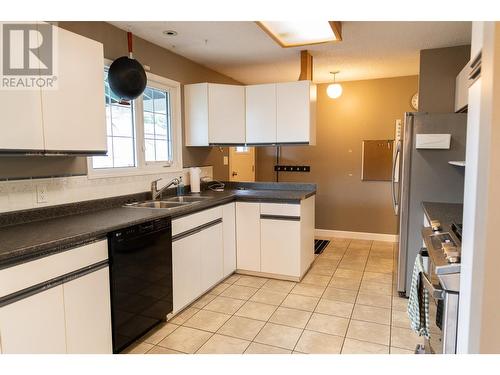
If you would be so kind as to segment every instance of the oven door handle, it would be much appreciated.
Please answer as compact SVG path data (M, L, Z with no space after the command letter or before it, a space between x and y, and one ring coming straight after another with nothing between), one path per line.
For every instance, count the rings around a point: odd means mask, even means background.
M422 272L419 274L421 275L421 279L425 288L435 300L444 300L445 291L441 289L436 289L428 278L426 274Z

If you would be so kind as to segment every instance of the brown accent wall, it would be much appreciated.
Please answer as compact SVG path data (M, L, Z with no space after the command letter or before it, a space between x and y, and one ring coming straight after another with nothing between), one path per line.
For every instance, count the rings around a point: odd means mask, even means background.
M152 73L186 84L204 82L235 84L240 84L231 78L140 38L134 36L134 55L141 63L150 66ZM9 158L1 157L0 162L0 179L11 178L42 177L46 176L76 174L80 175L88 173L85 158L79 157L17 157ZM111 60L127 54L127 45L126 32L105 22L58 22L60 27L103 43L104 47L104 56ZM214 178L228 180L228 167L223 165L223 156L228 154L228 148L196 147L183 147L183 167L212 165L214 169Z
M419 88L419 112L454 112L455 84L456 77L470 59L470 45L463 45L454 47L420 50L420 57Z
M340 99L332 100L326 94L327 83L318 85L317 119L317 141L315 146L282 146L281 164L300 165L311 165L311 173L280 173L280 181L303 182L317 183L316 210L316 228L322 229L393 234L397 234L397 221L392 210L390 182L380 181L361 181L361 147L363 139L394 139L395 119L403 119L404 112L411 111L410 102L412 95L417 91L418 77L414 76L346 82L342 82L344 91ZM262 147L256 150L256 181L274 181L275 147Z

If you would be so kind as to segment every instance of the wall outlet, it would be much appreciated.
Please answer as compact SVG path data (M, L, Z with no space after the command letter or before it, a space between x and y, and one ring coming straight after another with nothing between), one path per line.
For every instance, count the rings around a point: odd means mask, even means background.
M228 156L223 156L223 165L228 165L229 161L228 158Z
M37 203L46 203L48 202L48 198L47 187L46 185L37 185L36 191L37 193Z

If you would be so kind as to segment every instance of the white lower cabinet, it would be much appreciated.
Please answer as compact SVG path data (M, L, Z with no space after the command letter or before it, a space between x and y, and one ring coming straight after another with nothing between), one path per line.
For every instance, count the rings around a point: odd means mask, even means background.
M111 314L109 279L109 268L106 267L89 274L80 277L63 284L66 339L66 345L67 353L72 354L107 354L112 353Z
M300 204L280 203L256 203L236 202L237 270L243 273L247 271L252 274L261 273L265 276L282 277L294 280L300 280L304 275L314 260L314 222L315 196L301 200Z
M7 297L6 304L0 307L0 353L57 354L63 353L82 354L90 353L112 354L110 294L108 266L104 266L108 257L107 240L102 240L18 265L0 270L0 297ZM47 282L55 278L59 279L58 284ZM80 273L80 269L86 269L88 273Z
M178 312L197 297L202 292L201 283L201 248L198 242L197 236L192 235L174 241L172 245L173 279L173 313Z
M236 269L236 221L235 202L224 205L222 208L223 210L223 256L223 275L224 277L228 276L233 273Z
M261 268L260 245L260 203L244 202L236 202L236 226L237 260L237 269L240 270L254 271L259 272Z
M260 219L261 235L261 272L300 277L300 221L281 219L277 220L273 219Z
M173 314L177 313L223 278L223 267L224 263L223 242L222 210L211 209L177 219L173 222L174 234L172 246L173 272ZM199 221L197 226L191 227L186 226L196 220L200 220L205 217L208 221L203 222ZM214 221L214 215L218 216ZM176 232L182 227L182 231Z
M173 262L173 314L178 313L202 294L214 286L221 280L235 271L236 265L235 202L223 205L176 219L172 222L173 232L172 254Z
M202 292L210 288L223 278L223 243L222 222L220 223L209 227L203 230L197 235L198 239L197 240L201 248L201 282Z
M59 354L66 353L65 320L63 290L63 286L59 285L9 304L0 308L0 337L2 353L7 354Z

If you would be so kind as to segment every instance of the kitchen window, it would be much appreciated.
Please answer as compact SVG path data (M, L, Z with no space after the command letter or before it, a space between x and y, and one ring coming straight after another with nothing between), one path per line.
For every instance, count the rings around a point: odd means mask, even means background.
M148 83L143 95L128 103L124 103L111 91L107 79L107 67L104 72L105 97L108 151L107 156L95 156L88 159L89 178L176 172L182 169L181 153L180 84L156 75L147 73Z

